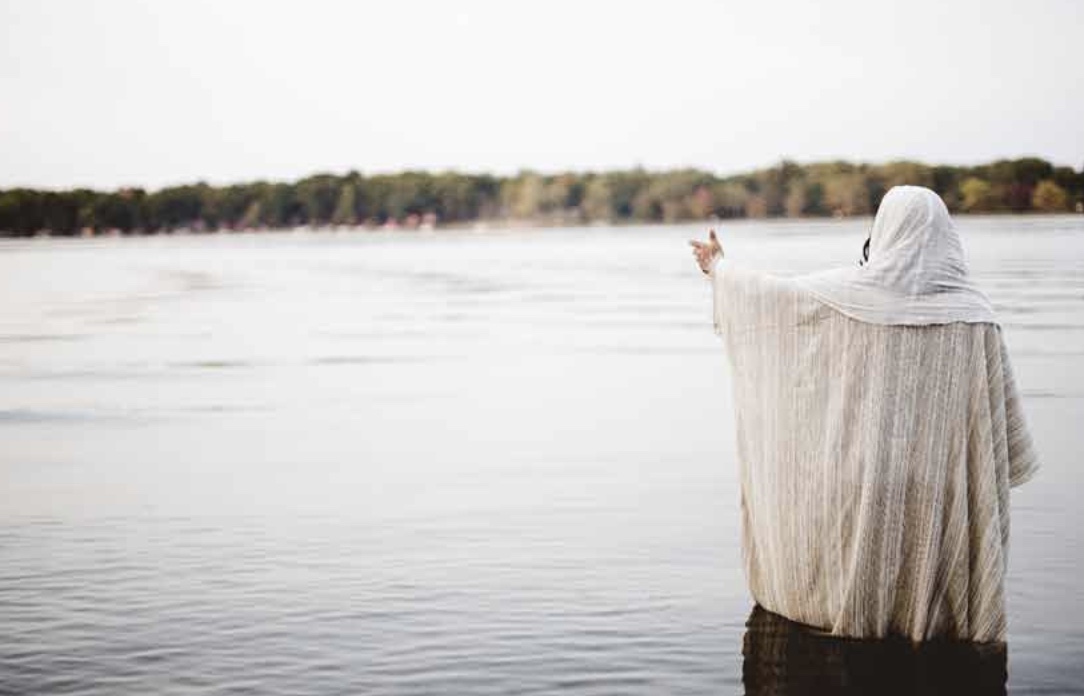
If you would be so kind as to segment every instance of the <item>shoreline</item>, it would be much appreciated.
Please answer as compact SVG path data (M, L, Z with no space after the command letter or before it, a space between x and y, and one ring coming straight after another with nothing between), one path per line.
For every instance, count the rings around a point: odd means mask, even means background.
M862 217L874 214L888 190L902 183L927 187L939 195L953 214L1011 214L1084 213L1084 171L1033 157L968 166L933 165L912 161L894 161L877 164L828 161L800 164L786 159L771 167L730 175L695 169L586 171L545 174L527 170L505 176L474 173L407 171L392 174L320 173L290 182L253 181L216 186L201 182L152 190L137 187L109 190L75 189L60 191L26 188L0 189L0 235L11 237L54 236L137 235L184 230L191 232L341 227L351 229L515 228L674 223L745 219L821 219Z
M16 235L0 232L0 244L36 240L96 240L137 238L250 236L263 235L360 235L391 234L410 236L450 233L495 233L537 230L550 230L647 228L742 225L750 223L775 223L790 224L843 222L853 220L870 220L874 216L867 214L846 216L756 217L737 217L700 220L652 221L621 220L611 221L558 221L538 219L532 220L486 220L471 222L457 222L435 225L332 225L202 229L184 228L146 232L110 230L88 234L61 234L42 232L29 235ZM1077 219L1084 216L1082 212L998 211L994 212L959 212L953 214L954 219L1009 218L1032 219Z

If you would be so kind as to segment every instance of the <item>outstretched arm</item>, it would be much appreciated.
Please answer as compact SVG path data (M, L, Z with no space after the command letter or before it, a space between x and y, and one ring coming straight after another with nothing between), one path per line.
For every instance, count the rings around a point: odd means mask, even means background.
M724 253L713 228L706 242L691 240L690 244L697 264L712 286L714 324L716 332L720 334L737 330L743 332L779 326L779 317L765 315L766 308L777 307L785 305L794 308L800 294L799 290L790 279L755 270L721 264ZM796 313L796 309L786 316Z

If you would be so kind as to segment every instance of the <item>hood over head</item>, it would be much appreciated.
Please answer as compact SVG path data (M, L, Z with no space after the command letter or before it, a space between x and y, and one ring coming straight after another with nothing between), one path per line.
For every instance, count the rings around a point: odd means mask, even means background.
M879 206L872 227L868 262L861 267L840 269L798 277L798 284L827 304L855 319L877 324L938 324L956 322L996 322L992 306L985 294L972 283L959 235L942 199L930 189L916 186L896 186L887 193Z

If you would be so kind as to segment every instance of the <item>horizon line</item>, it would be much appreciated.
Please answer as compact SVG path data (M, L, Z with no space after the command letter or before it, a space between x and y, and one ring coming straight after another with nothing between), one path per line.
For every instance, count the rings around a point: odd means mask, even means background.
M391 177L413 174L430 175L453 175L502 179L513 179L526 175L548 177L598 175L632 172L659 174L682 172L694 172L707 174L723 180L751 175L777 168L787 163L805 167L829 164L843 164L859 167L873 167L907 163L932 168L975 168L1005 162L1017 162L1025 160L1041 160L1056 168L1067 168L1076 173L1084 173L1084 162L1077 168L1037 154L1021 154L1017 156L974 161L970 163L946 162L934 162L904 157L880 160L835 158L802 159L787 157L780 157L765 165L735 170L723 170L693 165L661 166L648 166L638 163L626 167L549 169L545 168L521 167L507 173L495 170L448 167L384 169L366 170L354 167L345 170L323 169L312 170L307 174L291 177L273 177L239 178L227 180L204 177L151 186L136 184L102 187L82 185L59 186L20 184L0 186L0 191L28 190L40 192L71 192L75 191L116 192L140 190L150 193L176 188L199 186L221 188L259 184L293 184L313 178L326 176L342 178L356 174L364 178Z

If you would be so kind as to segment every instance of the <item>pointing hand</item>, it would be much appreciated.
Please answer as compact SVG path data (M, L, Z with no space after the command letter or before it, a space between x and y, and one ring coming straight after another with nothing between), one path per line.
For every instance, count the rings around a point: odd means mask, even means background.
M709 240L707 243L694 240L690 240L690 244L693 248L693 253L700 268L705 273L710 272L713 261L717 255L721 257L723 252L720 244L716 236L715 229L709 230Z

